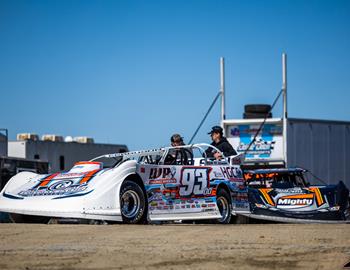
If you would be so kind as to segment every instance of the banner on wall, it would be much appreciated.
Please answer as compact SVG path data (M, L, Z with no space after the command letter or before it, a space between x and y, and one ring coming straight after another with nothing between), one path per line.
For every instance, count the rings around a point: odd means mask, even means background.
M282 123L269 123L265 124L257 136L255 141L247 152L246 155L246 159L263 160L278 160L283 159L283 128ZM247 124L243 123L235 124L226 126L227 134L227 138L232 145L234 147L238 154L243 153L246 151L254 137L260 126L260 123Z

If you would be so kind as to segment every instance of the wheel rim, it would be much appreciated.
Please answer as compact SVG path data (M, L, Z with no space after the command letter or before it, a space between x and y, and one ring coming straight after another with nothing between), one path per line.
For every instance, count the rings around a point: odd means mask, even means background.
M228 218L229 214L229 205L227 199L224 197L220 197L217 199L217 203L221 216L222 214L222 218L218 220L221 222L225 221Z
M139 196L135 191L129 190L122 195L121 200L121 210L123 215L128 218L132 218L135 216L136 216L140 209L140 200Z

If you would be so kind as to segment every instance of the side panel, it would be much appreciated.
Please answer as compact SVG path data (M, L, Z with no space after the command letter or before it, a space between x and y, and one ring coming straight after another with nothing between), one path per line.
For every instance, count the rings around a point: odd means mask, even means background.
M247 192L243 184L242 174L239 167L219 165L205 166L153 165L139 165L138 172L143 179L147 192L149 207L149 212L151 219L159 217L170 219L219 218L220 213L216 203L216 194L218 185L223 185L230 191L233 210L235 212L244 210L246 211L248 207Z
M190 213L212 212L216 215L216 191L211 188L209 184L211 168L203 166L190 166L168 165L148 165L140 165L138 171L144 182L148 198L150 216L155 215L166 215Z

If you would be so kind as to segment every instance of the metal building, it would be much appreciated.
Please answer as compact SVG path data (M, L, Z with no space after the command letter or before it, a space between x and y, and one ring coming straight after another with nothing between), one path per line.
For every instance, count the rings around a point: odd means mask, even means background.
M305 168L324 181L329 184L336 184L341 180L350 188L350 122L307 119L288 118L286 135L283 131L283 118L272 118L267 120L253 143L247 152L249 146L264 119L247 119L225 120L223 122L225 133L229 141L239 153L246 153L246 162L247 166L258 167L277 166L300 167ZM316 184L321 184L311 175L309 180ZM283 143L286 139L286 145Z
M7 129L0 129L0 156L7 156L7 146L8 148L7 141L8 133Z
M302 119L288 118L287 123L287 164L290 166L301 166L307 168L322 179L329 183L336 183L342 179L350 189L350 122L306 119Z
M49 171L51 172L69 170L75 162L88 160L103 154L124 152L128 151L127 145L115 144L83 143L75 142L54 141L32 140L21 140L17 141L8 141L8 157L17 157L27 159L32 159L45 161L49 162L50 166Z

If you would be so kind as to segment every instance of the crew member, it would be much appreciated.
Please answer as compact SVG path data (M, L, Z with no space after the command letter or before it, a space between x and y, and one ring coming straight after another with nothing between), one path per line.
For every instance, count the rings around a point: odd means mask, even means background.
M210 132L207 134L211 134L212 141L211 145L219 149L226 157L228 156L237 155L237 153L233 148L232 146L223 135L223 129L219 126L214 126ZM222 157L221 153L218 152L211 148L206 149L206 156L210 158L221 159Z

